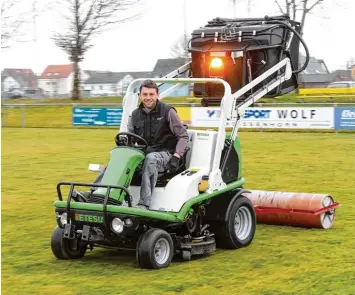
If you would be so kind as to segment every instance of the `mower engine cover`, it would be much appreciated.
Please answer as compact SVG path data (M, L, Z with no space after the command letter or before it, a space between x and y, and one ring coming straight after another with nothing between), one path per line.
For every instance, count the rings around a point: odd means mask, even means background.
M145 158L145 154L140 150L129 147L116 147L111 150L110 155L110 160L108 164L100 184L109 185L119 185L123 186L128 187L131 181L137 167ZM117 201L123 201L126 193L119 189L112 189L109 197ZM96 190L94 194L97 195L106 196L107 188L100 187Z

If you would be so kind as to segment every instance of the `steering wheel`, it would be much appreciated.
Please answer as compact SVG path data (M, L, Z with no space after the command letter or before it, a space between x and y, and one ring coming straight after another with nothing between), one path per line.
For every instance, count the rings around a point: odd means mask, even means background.
M148 144L146 140L143 138L133 133L127 132L121 132L116 135L115 140L117 146L123 145L125 144L120 144L122 140L119 138L122 136L126 136L127 138L126 144L125 146L131 147L139 149L146 149L148 148ZM138 144L133 143L133 139L136 139L136 143L140 143Z

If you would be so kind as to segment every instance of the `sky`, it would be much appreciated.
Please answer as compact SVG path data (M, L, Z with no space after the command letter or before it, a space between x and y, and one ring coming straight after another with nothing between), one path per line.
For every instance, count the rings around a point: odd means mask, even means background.
M134 11L141 11L141 16L137 20L121 24L109 31L105 32L93 40L94 47L88 51L82 64L82 68L86 70L129 71L151 71L159 58L169 58L172 46L186 30L189 35L195 29L203 26L210 20L216 17L262 17L266 15L280 15L279 11L273 0L250 0L250 9L248 9L248 0L239 0L235 10L231 0L142 0L141 5ZM355 23L354 19L355 9L355 0L324 0L322 5L307 16L304 38L313 57L324 60L329 70L344 69L347 62L351 57L355 57ZM54 64L65 64L69 63L67 55L55 45L51 38L54 32L62 28L63 22L60 16L60 9L54 5L36 18L36 27L32 21L27 27L26 38L33 41L13 43L9 49L2 49L1 56L1 68L31 68L37 74L41 74L47 65ZM45 0L37 0L37 7L49 2Z

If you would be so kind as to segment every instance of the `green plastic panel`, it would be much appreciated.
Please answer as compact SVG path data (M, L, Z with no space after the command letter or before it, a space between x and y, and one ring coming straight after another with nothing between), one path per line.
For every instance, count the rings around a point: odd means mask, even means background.
M145 158L144 153L136 149L127 147L115 147L110 152L110 160L108 164L104 175L102 179L101 184L110 185L119 185L123 186L128 187L135 171L137 167ZM111 189L110 198L117 200L121 200L125 197L121 190L117 189ZM95 195L101 195L106 196L107 188L99 188L95 191Z

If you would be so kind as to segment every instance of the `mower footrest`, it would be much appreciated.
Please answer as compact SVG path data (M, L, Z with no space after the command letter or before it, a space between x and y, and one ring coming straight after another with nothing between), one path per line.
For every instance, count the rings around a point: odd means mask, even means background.
M90 230L90 226L86 225L84 225L83 228L82 233L81 240L85 241L89 241Z
M75 226L71 224L65 224L63 236L64 238L71 239L75 238Z

